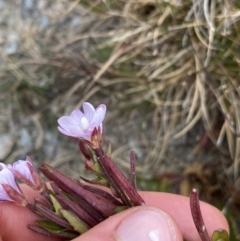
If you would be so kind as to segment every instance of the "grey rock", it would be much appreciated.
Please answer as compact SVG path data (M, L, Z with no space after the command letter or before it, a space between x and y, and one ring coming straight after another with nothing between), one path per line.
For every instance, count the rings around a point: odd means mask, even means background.
M14 143L13 139L12 139L11 135L5 134L0 136L0 160L3 161L8 155L11 151L13 147Z
M21 146L22 146L27 150L31 148L32 146L32 140L30 135L27 129L24 128L20 130L20 140Z

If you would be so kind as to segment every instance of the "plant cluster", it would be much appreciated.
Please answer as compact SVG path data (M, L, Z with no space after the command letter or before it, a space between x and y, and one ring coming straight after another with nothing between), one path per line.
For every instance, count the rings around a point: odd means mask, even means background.
M132 151L130 161L130 180L128 180L114 163L111 158L111 145L105 153L102 147L103 143L103 122L106 111L106 107L103 103L95 109L90 103L85 102L83 105L83 112L78 109L73 111L70 115L61 117L58 121L59 127L59 131L68 136L77 140L79 148L85 159L86 169L95 175L95 180L89 180L82 177L80 181L67 176L53 167L46 163L42 164L39 169L50 182L48 185L41 179L28 156L25 160L20 160L11 165L0 163L0 201L14 202L29 209L42 219L33 224L29 224L27 228L44 235L63 238L65 240L70 240L80 235L104 220L113 215L128 208L146 204L138 193L136 187L135 162L135 157ZM190 204L193 220L201 238L204 241L220 241L218 240L228 241L228 235L225 230L216 230L211 238L208 235L201 213L197 192L193 188L190 198ZM28 202L16 180L19 180L26 184L39 193L35 198L33 203Z

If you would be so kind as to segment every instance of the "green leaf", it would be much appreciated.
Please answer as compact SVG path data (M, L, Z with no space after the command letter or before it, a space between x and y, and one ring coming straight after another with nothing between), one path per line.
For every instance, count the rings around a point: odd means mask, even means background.
M59 225L54 223L55 222L47 221L35 221L37 222L39 226L52 233L59 233L63 231L64 230L65 230L67 229Z
M218 229L220 230L215 230L211 238L211 241L229 241L229 237L227 232L225 231L227 230Z
M93 170L97 173L99 177L103 176L103 172L100 166L96 161L93 166Z
M102 179L100 176L98 179L97 177L94 181L98 184L104 186L109 187L109 180L106 178L102 177Z
M54 207L55 211L55 212L57 215L62 217L62 215L60 211L61 208L62 210L62 207L60 203L55 197L55 195L54 197L51 193L50 195L51 201Z
M125 210L129 209L129 207L127 206L119 206L114 209L114 213L119 213Z
M64 238L64 240L71 240L79 236L79 233L74 232L76 231L71 231L63 229L62 231L57 232L51 229L48 229L47 225L40 222L49 222L47 221L36 221L42 224L36 225L28 225L28 228L38 233L43 234L49 237L57 237ZM44 228L40 226L45 226Z
M87 225L81 221L78 217L71 212L67 210L63 209L60 210L60 211L65 219L69 222L69 224L73 226L74 230L80 233L80 234L84 233L89 230L88 229Z
M112 153L111 148L111 144L109 142L108 147L108 149L106 154L110 159L111 157L111 151Z

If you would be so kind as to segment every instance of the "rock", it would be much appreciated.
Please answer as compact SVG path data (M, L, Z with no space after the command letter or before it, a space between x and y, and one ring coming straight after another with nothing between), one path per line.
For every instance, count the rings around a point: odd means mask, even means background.
M13 147L14 143L13 139L12 139L11 135L5 134L0 136L0 160L3 161L8 155L11 151Z
M33 145L32 143L32 139L27 129L26 128L22 128L19 132L20 136L20 140L21 146L22 146L27 150L31 149Z

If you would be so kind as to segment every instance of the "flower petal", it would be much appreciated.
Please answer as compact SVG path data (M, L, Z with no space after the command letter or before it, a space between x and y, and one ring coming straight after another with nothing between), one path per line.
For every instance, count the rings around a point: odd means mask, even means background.
M12 171L7 168L5 169L3 169L0 174L0 183L3 184L7 184L14 188L14 189L20 193L21 193L16 183L14 175Z
M60 118L59 117L58 122L59 126L66 131L69 132L71 126L74 125L74 118L69 116L64 116Z
M2 185L0 185L0 201L9 201L13 202L13 201L8 195Z
M14 189L21 194L20 190L19 189L15 180L13 172L9 169L7 168L5 168L0 171L0 185L2 188L1 184L6 184L10 186Z
M95 109L92 104L88 103L89 102L84 102L83 105L84 114L87 119L89 122L90 123L95 113Z
M74 118L75 119L79 120L80 119L84 117L85 115L82 113L83 112L78 109L77 109L73 111L72 112L69 116Z
M32 165L33 164L29 162L27 161L23 160L19 160L13 164L13 173L18 172L28 180L33 183L34 183L34 181L32 177L32 175L29 169L28 164L29 163Z
M100 126L105 117L106 111L106 106L102 104L103 105L98 106L96 110L96 112L91 122L91 124L90 124L93 129L96 127Z
M7 168L7 165L3 163L0 163L0 172L3 168Z
M69 130L66 130L59 126L58 125L58 130L63 134L69 136L76 137L74 136L73 136Z
M104 117L106 113L106 105L105 104L101 104L96 108L96 112L100 111L103 112Z
M81 126L72 125L70 128L70 136L75 137L82 137L80 136L84 135L84 133L81 127Z

